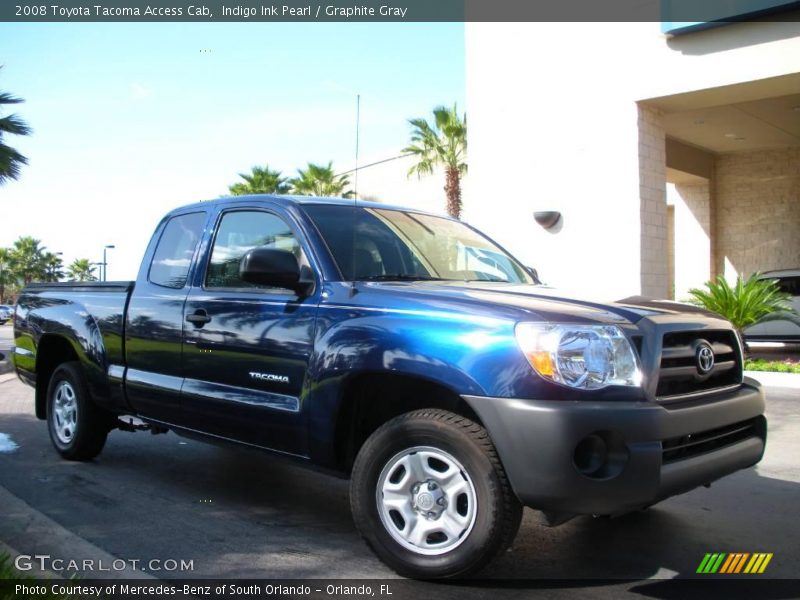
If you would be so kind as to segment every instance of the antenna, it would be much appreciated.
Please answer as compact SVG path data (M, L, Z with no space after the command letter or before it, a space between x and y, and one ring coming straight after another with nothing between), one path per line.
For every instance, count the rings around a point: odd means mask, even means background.
M360 121L360 94L357 95L356 118L356 133L355 156L354 188L354 198L357 203L358 195L358 166L359 155Z
M356 130L355 153L354 186L354 200L353 207L351 251L351 274L352 280L350 292L350 298L356 294L356 250L355 241L358 216L358 208L357 204L358 198L358 167L359 149L360 127L360 94L357 94L356 111Z

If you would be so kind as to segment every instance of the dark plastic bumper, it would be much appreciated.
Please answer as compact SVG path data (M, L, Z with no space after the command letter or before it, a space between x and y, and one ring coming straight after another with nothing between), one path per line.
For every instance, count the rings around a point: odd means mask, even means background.
M515 493L525 505L551 513L574 515L580 514L613 515L630 511L711 482L736 471L756 464L763 455L766 438L766 421L764 417L764 396L759 384L747 378L744 385L736 391L668 408L653 402L540 401L470 396L464 397L486 426L499 453ZM709 431L747 421L753 423L752 435L689 457L665 462L662 442ZM575 449L587 436L598 432L607 439L615 440L621 450L615 453L618 466L590 477L581 473L575 463Z

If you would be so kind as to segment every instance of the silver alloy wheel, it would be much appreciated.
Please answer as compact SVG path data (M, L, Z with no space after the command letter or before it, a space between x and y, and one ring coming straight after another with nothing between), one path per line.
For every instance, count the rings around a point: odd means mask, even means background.
M477 511L477 495L469 475L464 468L453 456L439 449L425 446L406 449L391 458L381 471L376 488L376 502L381 521L393 539L409 550L424 555L441 555L454 549L466 540L475 523Z
M59 441L64 444L70 444L76 434L78 411L77 397L74 389L70 383L66 381L62 381L55 390L53 402L54 422L55 433Z

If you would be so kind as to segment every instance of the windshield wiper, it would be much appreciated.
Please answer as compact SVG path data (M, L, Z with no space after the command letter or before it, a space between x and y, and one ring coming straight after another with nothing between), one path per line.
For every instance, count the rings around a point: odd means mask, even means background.
M362 281L442 281L445 279L438 277L434 277L426 275L396 274L379 274L377 275L372 275L359 277L355 280Z
M507 280L497 276L491 275L485 278L464 279L463 282L496 282L511 283Z

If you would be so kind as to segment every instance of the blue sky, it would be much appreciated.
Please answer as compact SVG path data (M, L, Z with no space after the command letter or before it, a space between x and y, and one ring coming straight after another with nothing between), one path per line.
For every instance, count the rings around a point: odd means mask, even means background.
M309 161L351 166L355 143L355 96L361 93L361 163L396 155L408 140L407 117L426 116L435 104L465 103L463 24L216 23L200 24L0 24L0 88L27 100L15 109L34 129L33 136L6 140L31 159L20 180L0 187L0 245L10 245L19 235L34 235L53 251L62 251L66 263L79 256L100 260L104 243L117 244L109 259L109 279L133 278L150 233L165 211L185 203L216 197L253 165L266 163L289 174Z

